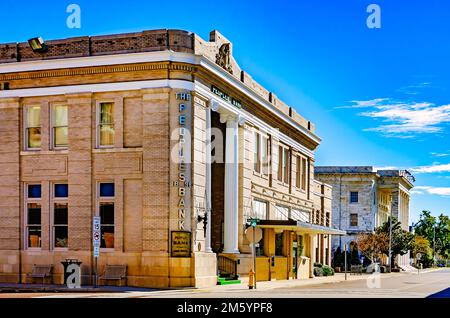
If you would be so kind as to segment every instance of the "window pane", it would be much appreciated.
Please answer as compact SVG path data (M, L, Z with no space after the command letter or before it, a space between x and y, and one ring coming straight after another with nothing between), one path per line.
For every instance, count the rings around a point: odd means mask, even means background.
M35 248L40 248L41 246L41 227L39 226L32 226L28 227L28 247Z
M296 158L296 187L299 188L300 188L301 184L301 172L302 174L301 167L301 159L298 155Z
M289 183L290 169L289 151L288 149L284 149L284 183L288 184Z
M27 128L34 127L39 127L41 126L40 121L40 106L34 106L32 107L28 107L27 110Z
M109 146L114 145L114 127L115 126L111 125L102 124L100 127L100 145L105 146Z
M268 175L269 173L269 168L268 149L268 139L264 137L262 137L261 151L262 155L262 161L263 173L264 175Z
M28 198L41 198L41 185L28 185Z
M256 131L254 134L254 169L256 172L260 172L260 136Z
M280 145L279 147L278 156L278 180L281 181L283 180L283 149Z
M101 248L114 248L114 226L101 226Z
M68 227L66 226L56 226L55 229L54 246L57 248L67 248L68 246Z
M277 233L275 236L275 255L278 256L283 256L283 233Z
M53 107L53 126L55 127L68 126L68 107L64 105L56 105L54 106Z
M66 184L55 184L55 197L58 198L67 198L68 196L68 185Z
M275 214L274 219L277 220L288 220L289 216L289 208L284 206L276 205L275 208Z
M112 103L101 103L100 106L100 124L113 124L114 122L113 118L114 104Z
M100 206L100 211L101 223L107 225L114 225L114 204L112 203L101 203Z
M267 218L267 202L260 201L258 200L254 200L254 214L256 218L264 220Z
M28 224L33 225L40 225L41 223L41 205L39 204L32 203L28 204Z
M256 256L264 256L264 237L265 231L263 228L262 231L263 235L261 240L260 241L258 246L256 246Z
M350 195L350 203L358 203L358 192L351 192Z
M303 158L302 159L302 185L301 185L303 190L306 190L307 171L307 160Z
M68 144L68 127L55 127L54 130L54 144L56 147L60 147L67 146Z
M114 183L101 183L100 186L100 197L114 197L115 195Z
M57 225L67 225L68 223L68 205L66 204L55 204L54 209L54 224Z
M28 144L28 148L40 148L41 146L41 128L28 128L27 131Z

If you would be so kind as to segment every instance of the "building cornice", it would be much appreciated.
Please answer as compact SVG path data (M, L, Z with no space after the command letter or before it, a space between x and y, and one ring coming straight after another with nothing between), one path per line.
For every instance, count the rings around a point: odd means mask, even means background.
M29 73L32 72L43 71L44 76L53 77L53 76L76 75L81 75L83 71L87 74L98 74L88 72L117 72L155 70L173 67L175 70L195 71L195 67L199 66L212 73L225 82L234 88L242 92L253 101L260 105L297 130L317 144L321 143L321 139L309 130L297 123L291 118L255 92L245 84L240 81L217 65L203 56L187 53L168 51L152 52L88 57L33 61L1 64L0 65L0 79L20 79L21 75L30 78L39 78L39 73ZM0 98L8 96L17 96L13 94L19 90L0 91ZM89 68L103 66L94 71ZM19 74L23 72L28 72L24 74ZM153 65L150 63L157 63Z

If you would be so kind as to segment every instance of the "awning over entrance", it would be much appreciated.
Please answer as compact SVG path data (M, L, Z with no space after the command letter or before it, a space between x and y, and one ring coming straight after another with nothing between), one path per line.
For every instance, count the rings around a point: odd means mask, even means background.
M287 230L295 231L312 234L319 234L340 235L347 235L346 231L340 230L333 228L299 221L291 220L260 220L257 227L264 228L269 228Z

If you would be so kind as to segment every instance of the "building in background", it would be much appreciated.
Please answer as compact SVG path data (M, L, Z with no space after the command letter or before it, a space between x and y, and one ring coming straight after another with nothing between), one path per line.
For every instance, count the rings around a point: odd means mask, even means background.
M217 272L236 271L247 275L252 265L251 249L245 234L248 219L257 218L264 234L257 250L257 280L263 280L313 277L313 262L330 263L330 236L344 233L331 228L331 187L314 179L314 152L321 140L315 133L316 127L241 70L232 55L233 45L218 32L212 31L208 42L193 33L176 30L154 30L140 33L74 38L47 42L47 50L35 51L26 43L0 45L0 164L0 282L25 282L35 263L53 265L53 282L63 284L63 260L68 258L82 261L82 284L91 284L94 272L93 217L101 217L98 272L102 273L106 265L126 265L129 286L164 287L190 286L203 287L217 284Z
M346 236L333 237L332 242L332 248L333 252L339 245L342 251L344 245L356 241L357 234L370 232L385 223L391 215L399 220L404 230L409 231L409 223L410 191L413 187L414 178L407 170L377 170L370 166L364 167L315 167L315 178L332 186L333 190L332 217L332 226L347 232ZM409 255L407 254L398 258L398 265L409 265Z

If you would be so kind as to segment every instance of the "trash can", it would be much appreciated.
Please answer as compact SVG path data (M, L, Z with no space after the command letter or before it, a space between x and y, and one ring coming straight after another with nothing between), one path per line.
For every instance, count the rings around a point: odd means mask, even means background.
M81 286L81 266L82 262L77 259L66 259L65 261L61 262L64 268L64 284L68 286L66 287L73 288L80 288ZM70 265L74 265L77 267L72 267L72 269L68 269ZM69 280L70 277L70 282Z

